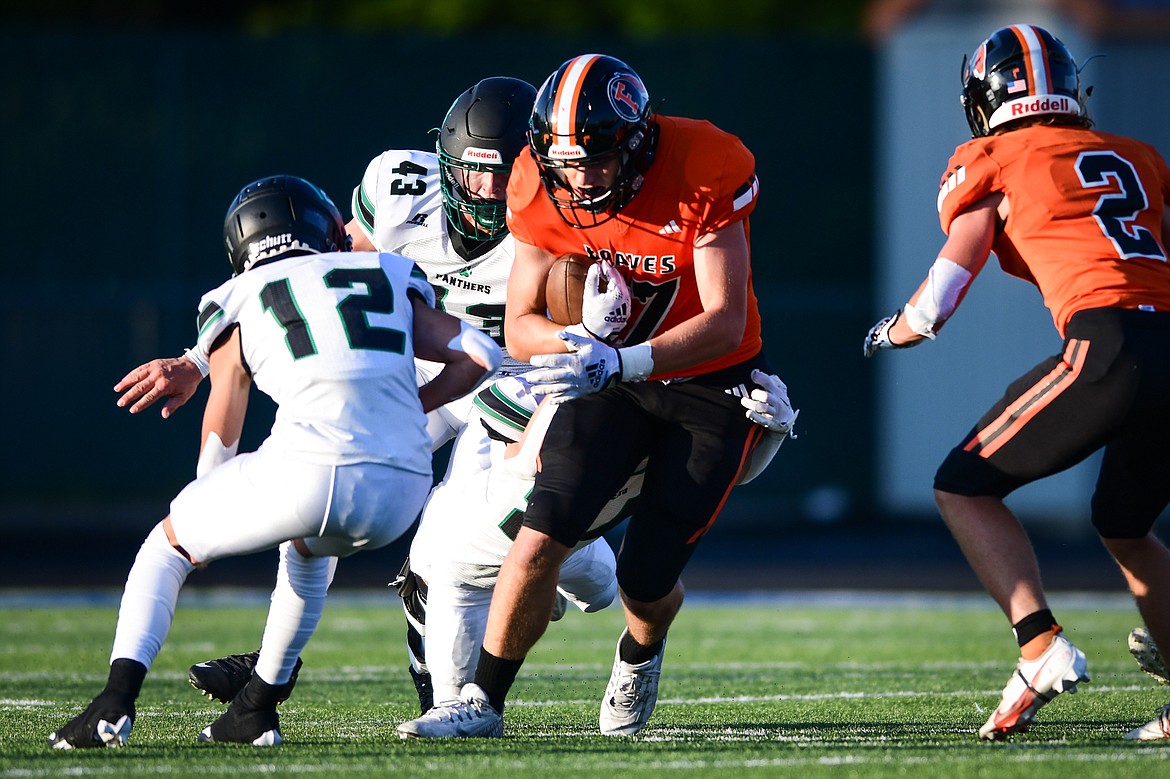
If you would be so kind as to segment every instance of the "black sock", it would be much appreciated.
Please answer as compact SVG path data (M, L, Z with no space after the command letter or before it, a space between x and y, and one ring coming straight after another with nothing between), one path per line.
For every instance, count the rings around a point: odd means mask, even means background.
M120 658L114 660L111 664L107 684L103 691L122 697L128 698L131 702L135 701L139 694L147 672L146 666L137 661L126 658Z
M644 646L636 642L628 631L624 631L620 640L618 653L621 660L632 665L637 665L653 659L662 649L665 639L661 639L650 646Z
M274 709L277 704L279 688L270 684L254 673L248 682L237 695L237 699L241 701L241 705L254 709Z
M502 714L506 697L524 660L512 660L496 657L481 647L480 656L477 667L474 681L488 694L490 704L497 712Z
M1060 627L1049 609L1042 609L1025 617L1012 626L1020 647L1024 646L1032 640L1044 633L1053 630L1059 631Z

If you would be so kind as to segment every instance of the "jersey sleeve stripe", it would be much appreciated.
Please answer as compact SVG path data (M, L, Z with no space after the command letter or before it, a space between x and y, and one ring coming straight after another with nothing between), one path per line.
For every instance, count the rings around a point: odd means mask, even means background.
M201 310L197 318L197 330L200 335L219 317L223 315L223 310L216 302L210 302Z
M484 415L486 424L511 440L518 440L532 415L532 411L516 404L510 398L496 390L496 386L493 384L477 393L473 401L474 406Z
M759 188L758 179L754 172L750 179L742 185L735 193L733 201L733 211L737 211L742 209L748 205L758 196Z
M354 192L352 208L353 214L359 221L368 233L373 234L374 226L374 213L373 204L366 191L363 182Z

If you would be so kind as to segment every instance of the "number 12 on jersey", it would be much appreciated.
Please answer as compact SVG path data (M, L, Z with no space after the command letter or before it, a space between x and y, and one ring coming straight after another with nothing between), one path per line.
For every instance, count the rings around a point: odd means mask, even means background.
M371 325L368 320L368 313L389 314L394 313L394 299L391 285L384 271L379 268L335 268L324 274L323 281L326 287L334 289L352 289L357 285L363 285L367 293L346 295L336 306L351 349L369 349L401 354L405 352L406 334L398 329ZM288 278L272 280L261 289L260 296L264 310L270 313L284 331L286 343L294 360L317 354L317 349L310 326L297 303Z

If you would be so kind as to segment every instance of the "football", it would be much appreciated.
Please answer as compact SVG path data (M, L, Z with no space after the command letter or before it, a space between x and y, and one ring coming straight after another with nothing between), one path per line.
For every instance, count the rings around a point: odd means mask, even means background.
M558 258L550 268L546 283L546 302L549 318L554 322L563 326L578 324L582 321L582 308L586 274L593 259L584 255L568 254Z

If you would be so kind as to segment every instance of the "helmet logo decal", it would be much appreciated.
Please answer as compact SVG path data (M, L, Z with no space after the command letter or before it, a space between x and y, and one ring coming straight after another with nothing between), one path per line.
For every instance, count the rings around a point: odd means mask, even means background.
M611 105L617 114L628 121L636 121L640 118L645 107L647 96L645 89L637 79L628 74L618 74L610 82L608 86L608 94Z
M1026 79L1020 78L1016 78L1013 80L1006 83L1006 90L1009 95L1028 90L1028 84ZM1012 76L1019 76L1018 70L1013 70Z
M254 259L259 257L265 252L275 248L282 248L293 242L292 233L286 232L280 234L265 236L259 240L249 243L249 257Z
M974 78L981 80L986 79L986 65L987 43L985 40L975 52L970 63L970 71Z
M572 144L563 144L555 143L549 147L548 156L553 159L582 159L586 157L587 153L583 146Z
M460 160L467 162L475 162L495 164L502 164L506 162L500 152L494 149L469 146L463 150Z

